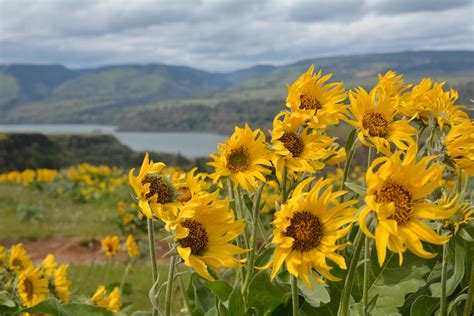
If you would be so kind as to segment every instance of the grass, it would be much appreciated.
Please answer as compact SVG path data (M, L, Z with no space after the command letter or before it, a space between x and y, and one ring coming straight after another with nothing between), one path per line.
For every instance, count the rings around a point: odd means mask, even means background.
M124 312L128 314L134 311L140 310L151 311L151 304L149 300L148 293L151 286L151 269L148 261L143 259L135 263L126 279L124 295L122 297L124 304ZM88 265L71 265L69 269L69 276L72 282L74 292L72 293L73 297L80 297L87 298L91 296L100 284L104 284L104 277L106 273L107 265L103 264L93 266L92 268ZM112 287L120 284L126 268L126 262L116 262L110 271L108 279L106 283ZM180 315L180 310L183 306L183 302L177 286L177 282L175 282L173 297L173 315ZM159 265L160 285L166 280L168 267L164 265Z
M12 240L37 239L51 237L80 237L86 239L113 234L120 234L119 228L114 221L116 214L115 206L119 197L109 196L85 203L76 202L66 195L55 196L49 193L27 188L19 185L0 184L0 240ZM42 212L42 219L33 219L29 221L22 221L18 210L26 206L34 206Z

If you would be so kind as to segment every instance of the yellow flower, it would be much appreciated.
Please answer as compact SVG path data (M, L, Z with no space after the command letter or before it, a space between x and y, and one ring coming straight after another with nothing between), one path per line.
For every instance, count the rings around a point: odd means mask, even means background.
M436 254L428 252L423 247L421 240L438 245L448 242L449 237L440 236L427 225L423 220L438 220L448 218L456 212L455 208L449 209L435 205L426 201L427 196L442 185L442 175L444 167L435 162L431 163L436 156L423 157L420 161L416 162L417 148L414 144L409 148L403 160L401 158L404 152L399 150L390 157L383 157L375 159L366 174L367 192L365 199L366 206L359 215L359 224L363 232L369 237L375 239L379 264L382 265L386 257L386 248L399 254L399 261L401 266L403 259L403 253L406 249L423 258L434 258ZM374 212L376 217L375 235L367 229L366 218L370 212Z
M265 136L259 128L253 132L246 123L245 128L236 127L234 132L230 139L227 139L225 144L219 144L218 149L218 154L211 154L210 156L213 160L209 165L215 167L214 182L216 182L222 177L229 177L234 183L236 187L241 186L244 190L253 191L258 185L258 180L265 181L265 174L271 172L264 166L271 166L270 160L270 153L265 143Z
M42 262L42 268L46 275L51 275L58 265L53 254L48 254Z
M340 204L337 199L347 192L343 191L332 192L331 180L319 179L309 192L303 192L306 186L315 179L311 177L301 182L295 189L291 197L275 215L273 237L272 243L277 244L272 260L263 269L271 266L273 270L271 275L273 279L285 261L288 272L304 281L306 285L311 286L309 277L315 269L321 276L334 281L339 279L330 273L331 267L327 264L326 259L331 260L342 269L347 269L344 257L336 253L336 251L345 248L347 244L336 244L337 240L345 236L348 232L354 219L355 209L349 207L357 201L351 200ZM316 281L322 283L322 279L315 276Z
M8 264L9 269L10 269L16 272L20 272L28 267L33 265L33 264L30 258L27 254L25 249L23 248L22 244L16 244L18 245L13 245L10 250L10 254Z
M177 250L187 266L193 268L199 275L209 280L215 280L208 272L208 265L217 268L221 267L236 268L241 267L241 263L233 256L247 251L230 243L230 241L238 237L244 229L245 224L243 220L235 221L233 214L229 209L229 200L214 202L216 195L209 194L195 198L184 205L181 209L175 222L170 226L175 234L174 238L178 245Z
M129 171L129 182L136 194L140 208L148 218L152 218L154 213L160 219L165 222L171 220L174 216L176 211L177 203L175 203L176 193L173 185L170 179L158 173L166 166L162 163L155 163L149 159L149 156L147 152L144 159L138 176L134 176L135 167Z
M181 172L177 172L178 178L175 180L173 179L176 184L177 189L177 201L183 204L187 202L192 199L196 195L202 193L210 187L210 184L206 182L206 175L202 173L195 174L198 168L194 168L187 173Z
M2 266L2 268L5 263L7 259L7 252L5 247L1 245L0 246L0 266Z
M129 213L124 213L122 216L122 224L125 225L129 224L133 219L133 215Z
M462 121L457 125L451 128L446 137L446 144L447 154L450 160L459 168L467 172L470 176L474 176L474 121L466 119Z
M68 271L68 265L62 264L53 272L52 277L52 291L55 296L65 302L69 302L70 298L69 290L71 283L67 276Z
M119 237L117 236L109 236L101 240L102 249L103 249L107 256L115 256L118 252L120 248L120 244Z
M455 90L445 91L443 89L445 82L439 83L434 82L429 78L425 78L409 92L406 93L402 96L399 110L402 115L418 118L426 125L428 125L430 118L433 118L440 128L442 129L445 124L453 125L462 120L468 119L467 115L463 110L464 106L454 105L458 98L458 94Z
M120 300L120 290L117 286L108 296L107 291L104 285L100 285L96 291L93 295L91 299L96 306L105 308L112 311L117 312L120 310L122 304Z
M39 268L34 268L33 265L30 265L19 274L17 286L18 293L23 304L27 307L33 306L46 299L46 295L48 292L48 280L44 276L43 271Z
M359 129L358 138L364 145L375 147L377 152L381 152L386 155L391 155L390 143L393 143L397 148L406 150L410 144L414 143L412 136L417 134L416 129L409 125L409 121L403 120L394 121L394 117L396 114L396 103L391 101L387 95L385 98L383 93L378 93L379 89L373 88L369 94L362 88L357 88L355 92L350 92L350 107L354 120L348 120L349 123Z
M262 210L264 213L268 213L272 210L275 210L276 206L276 203L281 204L281 199L280 188L278 182L272 180L267 182L262 193L261 199L264 203Z
M314 64L303 75L290 86L288 86L288 95L286 101L286 106L291 109L293 115L300 117L311 127L323 129L330 125L338 124L340 119L344 119L344 114L347 113L347 106L341 103L346 99L346 94L344 90L342 82L325 84L332 76L332 74L322 76L322 70L313 75L314 68Z
M329 137L323 135L307 127L302 127L304 122L301 118L287 112L282 112L275 117L273 124L272 137L272 142L274 154L272 160L276 170L276 175L281 183L284 166L290 173L297 172L314 172L324 167L323 160L333 155L337 155L337 152L332 151L333 140Z
M140 251L136 242L133 236L129 234L126 240L126 246L127 252L130 257L134 257L139 255L140 253Z

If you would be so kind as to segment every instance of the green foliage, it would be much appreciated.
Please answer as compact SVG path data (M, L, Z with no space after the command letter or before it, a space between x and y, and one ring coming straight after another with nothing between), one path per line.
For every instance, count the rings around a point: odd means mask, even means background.
M270 272L267 270L256 273L249 286L249 293L247 299L248 306L256 310L258 315L270 315L272 311L282 304L287 304L291 298L291 294L289 285L277 282L276 280L270 281Z
M18 217L22 222L35 221L43 221L45 217L44 214L44 208L42 205L34 204L28 204L30 205L23 204L19 204L16 208L16 212Z
M58 300L51 298L40 303L32 307L23 310L22 312L37 313L46 313L50 315L57 316L70 316L79 315L102 316L107 316L122 315L124 314L114 313L104 308L89 305L85 304L73 303L69 303L61 304Z

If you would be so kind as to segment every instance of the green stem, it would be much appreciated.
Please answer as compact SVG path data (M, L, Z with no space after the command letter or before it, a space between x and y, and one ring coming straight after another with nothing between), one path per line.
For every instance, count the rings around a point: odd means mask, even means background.
M265 246L268 246L269 242L268 237L267 237L263 223L260 217L257 217L257 222L258 228L260 232L262 238Z
M345 183L347 180L351 164L355 153L355 149L357 148L356 143L357 143L355 140L354 142L348 153L347 158L345 162L344 167L343 176L340 188L340 190L344 190L345 188ZM345 196L346 195L342 195L340 198L341 203L344 202Z
M365 237L364 246L364 260L363 291L363 306L365 311L367 306L368 305L369 295L369 283L370 251L370 239L367 237Z
M130 260L126 267L124 273L124 274L121 280L120 285L119 287L122 292L123 288L123 287L125 283L126 279L127 278L132 265L132 263Z
M260 202L264 183L262 183L258 189L255 195L254 203L253 207L252 230L251 243L252 241L248 263L248 267L246 273L242 290L242 294L245 295L251 280L253 274L255 257L257 244L258 219L259 215L260 206Z
M283 170L282 179L282 185L281 183L282 190L281 188L282 194L282 202L283 204L286 203L287 197L287 167L285 166Z
M156 253L154 231L153 219L148 218L147 221L147 225L150 256L151 263L152 269L152 286L154 285L157 279L158 273L157 263L156 258ZM153 307L152 314L154 316L158 315L158 310L154 309Z
M440 315L442 316L446 316L447 314L446 292L447 280L447 263L448 249L449 242L443 245L442 263L441 278L441 286L440 307Z
M192 315L192 307L188 299L188 297L186 293L186 290L183 279L183 275L181 273L178 277L178 281L181 294L183 297L184 302L187 310L188 310L189 315ZM178 272L180 272L179 266L176 266L177 273Z
M238 216L238 219L244 219L244 216L242 204L242 197L240 188L238 187L236 190L235 201L236 199L236 208ZM248 239L247 230L245 227L242 235L243 235L244 240L244 244L245 248L249 249L249 243Z
M359 260L363 244L363 233L359 230L355 240L355 247L354 252L352 256L349 268L347 273L340 303L338 315L341 316L348 316L349 305L354 278L357 267Z
M107 283L109 276L111 268L112 262L113 257L108 257L108 259L106 269L103 280L103 282L102 282L104 285L107 284Z
M299 305L298 290L297 281L298 283L297 277L296 277L293 275L291 275L291 281L292 301L292 315L295 316L299 315Z
M471 315L471 311L473 302L474 292L474 263L471 263L470 282L469 280L468 290L465 307L464 306L463 316L467 316Z
M462 169L459 168L459 170L457 180L457 186L456 184L457 189L457 193L460 194L462 193Z
M174 274L175 270L176 256L171 256L170 260L167 285L166 289L165 304L165 316L171 316L171 299L173 286Z

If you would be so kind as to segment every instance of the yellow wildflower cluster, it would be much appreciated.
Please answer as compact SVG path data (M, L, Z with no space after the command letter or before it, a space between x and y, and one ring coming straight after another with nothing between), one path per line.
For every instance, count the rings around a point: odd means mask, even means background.
M101 242L102 249L106 255L106 256L110 257L114 257L121 251L120 238L117 236L109 236L102 239ZM138 245L135 239L132 235L128 235L126 240L124 243L122 248L126 251L129 257L135 257L140 255L140 250Z
M21 244L16 244L7 249L0 245L0 280L5 284L14 284L14 287L7 286L3 289L7 291L9 297L17 306L30 307L35 305L50 297L54 297L64 302L70 301L70 287L71 283L68 277L68 265L64 264L58 265L53 254L48 254L41 264L35 265Z
M28 185L34 182L41 183L50 183L54 180L58 173L58 170L41 168L36 170L28 169L21 171L12 171L0 174L0 183L20 183L24 185Z
M214 168L211 174L198 174L196 168L187 173L176 170L167 173L164 163L152 161L147 153L139 171L129 170L129 180L141 213L147 220L150 242L153 243L154 222L158 221L164 226L170 248L171 266L168 282L172 282L177 258L206 280L231 278L244 297L252 286L256 257L274 253L265 265L263 260L257 269L268 270L273 281L285 284L288 272L291 278L293 315L298 315L298 279L310 288L316 283L347 279L338 310L341 315L347 315L355 270L361 262L368 267L373 249L381 267L387 263L387 250L397 255L401 266L408 251L424 259L430 259L437 255L436 248L425 248L426 244L445 245L472 220L472 207L463 191L474 169L473 122L456 102L457 94L454 90L443 91L444 84L425 79L417 85L406 84L402 76L390 71L378 77L378 81L370 91L360 87L346 92L342 82L330 82L331 75L324 75L312 66L288 87L287 107L275 116L269 140L263 131L249 126L236 127L232 135L211 154L208 165ZM328 135L328 127L347 122L354 128L343 148L336 138ZM350 166L360 146L366 146L356 166ZM457 175L459 180L454 188L445 185ZM362 304L366 310L369 292L365 292ZM224 268L242 268L232 275ZM367 171L360 167L362 158L367 166ZM358 261L362 251L366 261ZM255 299L247 296L243 304ZM344 169L332 166L344 164ZM366 267L364 279L368 279Z

